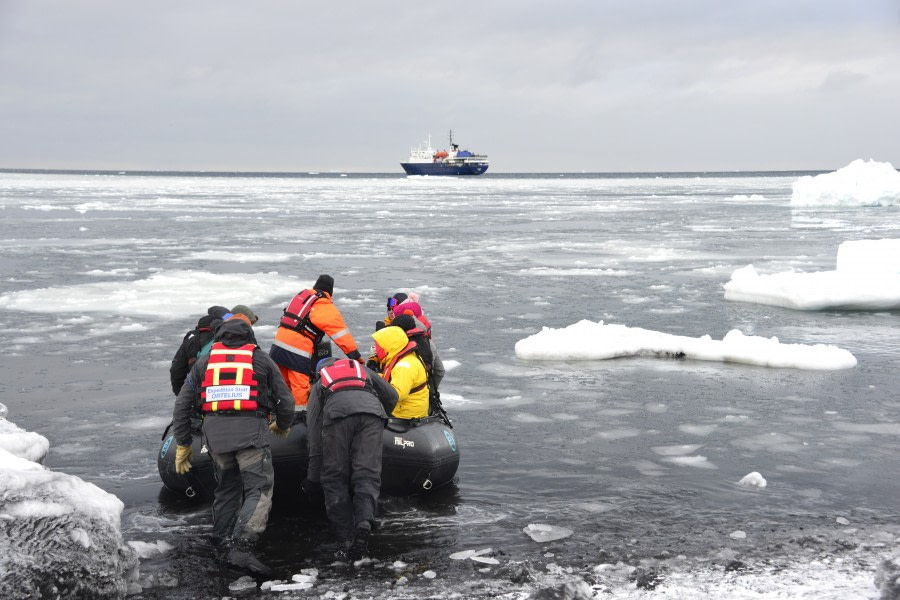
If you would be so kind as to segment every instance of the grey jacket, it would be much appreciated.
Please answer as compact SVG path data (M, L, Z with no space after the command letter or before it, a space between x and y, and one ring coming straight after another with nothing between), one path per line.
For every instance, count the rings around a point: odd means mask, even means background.
M316 381L309 393L307 409L307 418L309 449L309 462L307 476L311 481L319 481L322 461L322 428L344 417L360 413L373 414L386 420L393 410L398 400L398 395L395 389L377 373L363 366L363 370L372 385L372 389L347 389L334 392L329 395L323 407L322 400L325 391L320 381Z
M235 451L253 447L259 448L268 447L270 436L267 419L261 414L218 414L212 412L204 414L202 429L209 450L218 453ZM291 426L294 410L294 399L278 368L265 351L257 347L253 354L253 367L258 385L257 401L263 412L270 412L278 427L286 430ZM209 360L208 354L195 362L177 397L173 413L173 434L178 445L190 445L192 441L191 418L197 415L202 403L200 395L201 387ZM251 327L241 319L232 319L224 323L217 331L216 340L231 348L255 342Z

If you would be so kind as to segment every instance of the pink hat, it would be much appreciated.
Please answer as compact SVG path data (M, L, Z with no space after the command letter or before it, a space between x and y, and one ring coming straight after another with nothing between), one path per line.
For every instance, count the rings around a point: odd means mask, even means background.
M430 337L431 325L428 319L423 313L421 308L418 302L407 301L397 305L393 309L393 313L395 317L404 314L408 314L413 316L425 325L427 335Z
M422 310L420 306L417 302L406 301L393 307L394 316L407 313L418 318L422 316Z

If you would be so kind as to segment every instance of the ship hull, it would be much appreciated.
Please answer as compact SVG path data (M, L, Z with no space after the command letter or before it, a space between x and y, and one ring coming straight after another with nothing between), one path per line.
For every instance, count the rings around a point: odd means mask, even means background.
M488 164L481 163L458 165L454 165L438 162L431 163L402 163L400 164L408 175L452 176L463 176L482 175L488 168Z

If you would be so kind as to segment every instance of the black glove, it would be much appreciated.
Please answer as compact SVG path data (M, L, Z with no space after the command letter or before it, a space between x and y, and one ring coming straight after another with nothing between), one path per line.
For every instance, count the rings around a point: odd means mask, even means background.
M356 349L346 354L347 358L353 360L357 361L361 363L365 363L364 362L360 353L360 352Z

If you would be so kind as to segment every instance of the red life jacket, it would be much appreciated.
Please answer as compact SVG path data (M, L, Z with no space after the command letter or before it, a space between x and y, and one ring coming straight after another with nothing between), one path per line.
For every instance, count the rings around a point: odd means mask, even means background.
M409 341L405 347L397 354L383 370L383 376L385 380L390 381L390 374L397 362L406 355L413 354L422 362L424 368L424 363L416 352L417 344L415 341ZM414 387L410 391L410 393L418 392L423 389L428 385L427 376L427 368L426 370L426 382Z
M255 411L260 408L257 402L258 392L258 384L253 367L253 353L257 345L247 344L233 349L217 341L212 346L200 393L203 403L200 411L207 412L232 411Z
M311 323L309 316L312 308L316 301L324 296L324 292L308 289L295 296L284 311L279 326L296 331L311 339L315 344L319 343L324 336L324 332Z
M327 367L322 368L319 372L320 380L324 390L329 394L337 391L349 389L362 389L366 388L368 382L368 378L366 373L362 367L357 361L348 359L342 359L336 361Z

